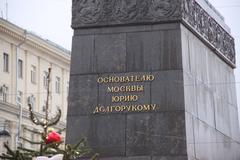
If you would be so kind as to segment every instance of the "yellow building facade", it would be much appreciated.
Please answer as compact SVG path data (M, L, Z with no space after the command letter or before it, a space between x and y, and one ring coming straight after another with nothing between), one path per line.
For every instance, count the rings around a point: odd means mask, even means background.
M33 103L33 110L39 117L43 117L46 109L47 89L47 82L48 68L51 68L51 77L49 103L49 111L50 117L55 115L59 107L62 111L62 115L60 121L56 128L61 129L65 128L66 122L68 89L69 83L70 55L69 51L55 44L21 28L5 20L0 18L0 142L1 140L0 152L4 152L3 143L6 142L14 149L17 145L24 145L24 147L33 147L32 145L25 142L19 141L19 136L22 136L31 140L36 140L40 138L28 130L39 130L29 119L28 103ZM9 133L9 135L3 134L5 133ZM63 137L65 136L63 132Z

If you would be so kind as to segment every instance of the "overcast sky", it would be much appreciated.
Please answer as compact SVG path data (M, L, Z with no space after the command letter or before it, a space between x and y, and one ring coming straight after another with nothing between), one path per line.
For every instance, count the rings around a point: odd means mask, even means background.
M41 36L46 39L48 39L60 45L69 50L71 49L71 44L72 30L70 26L71 24L71 0L0 0L0 11L2 11L0 14L5 20L6 16L6 2L8 2L8 14L7 16L9 21L23 28L33 32Z
M23 28L33 32L62 46L70 50L71 48L71 41L73 32L70 26L71 24L71 0L0 0L0 16L4 18L8 17L9 21ZM226 24L231 28L233 37L235 38L237 57L237 65L238 69L235 70L236 76L236 84L238 92L238 104L240 107L240 43L240 0L209 0L216 8L225 18ZM8 5L8 13L6 16L6 1Z

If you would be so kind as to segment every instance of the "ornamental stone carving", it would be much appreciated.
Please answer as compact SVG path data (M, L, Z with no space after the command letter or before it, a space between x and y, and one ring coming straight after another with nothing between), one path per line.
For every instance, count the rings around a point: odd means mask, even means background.
M164 18L172 16L176 10L176 3L174 3L174 0L150 0L150 2L149 13L154 17L158 19L159 18Z
M78 20L80 23L87 24L92 24L97 23L102 14L103 8L103 1L101 0L73 0L73 5L77 5L73 7L73 21L77 22Z
M175 21L181 22L191 28L197 33L203 37L206 41L216 48L217 51L234 66L235 64L235 57L234 40L206 11L194 0L73 0L72 17L72 28L77 29L87 27L93 27L115 25L128 25L135 24L133 25L151 23L149 24Z
M230 36L228 32L227 32L205 11L204 10L196 1L192 0L185 0L183 1L182 10L183 11L182 16L183 20L189 24L192 28L206 39L209 43L215 47L217 51L221 52L222 55L227 59L228 59L234 66L236 62L235 58L234 39Z
M116 3L114 10L114 16L117 20L122 21L127 21L136 19L137 16L139 12L139 4L143 1L139 0L117 0Z
M151 22L155 22L160 19L161 20L170 20L168 19L174 20L179 19L181 15L180 9L181 4L179 0L73 0L73 5L72 12L73 10L72 19L72 27L75 28L89 27L94 26L94 27L99 26L113 25L124 24L133 24Z

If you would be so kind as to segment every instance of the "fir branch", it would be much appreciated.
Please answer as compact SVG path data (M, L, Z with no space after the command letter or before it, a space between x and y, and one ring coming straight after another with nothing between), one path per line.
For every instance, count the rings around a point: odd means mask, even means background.
M9 147L6 143L4 143L4 147L7 149L7 153L10 154L14 154L14 153Z
M36 153L36 151L34 150L21 147L18 147L18 149L26 152L32 153Z
M29 103L28 107L29 105L29 109L30 113L29 111L30 115L30 118L32 122L36 125L41 125L42 127L46 126L46 122L45 121L41 121L36 114L35 115L32 109L32 107Z
M85 146L85 143L86 139L84 138L82 138L77 144L73 146L73 150L74 149L80 148L79 147L83 142Z
M99 154L97 153L89 160L97 160L97 159L99 156Z
M13 157L7 154L3 153L4 154L0 155L0 158L3 159L13 159Z
M62 133L62 132L66 130L66 128L62 128L64 129L60 129L56 132L60 134Z
M55 116L55 117L49 120L47 125L48 127L56 125L60 120L61 116L61 111L62 110L58 109L58 112Z
M41 135L43 133L41 131L33 130L26 127L24 129L33 133Z
M27 142L31 144L36 144L40 145L44 142L35 142L27 139L23 137L20 137L21 140L22 138L22 140Z

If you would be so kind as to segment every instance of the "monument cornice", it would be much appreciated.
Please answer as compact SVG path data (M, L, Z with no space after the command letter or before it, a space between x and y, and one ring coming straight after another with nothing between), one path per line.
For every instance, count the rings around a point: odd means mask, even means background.
M155 24L169 22L174 22L178 21L182 23L189 28L196 34L205 41L210 44L211 48L226 62L232 67L235 68L236 61L235 56L235 46L233 37L206 11L194 0L133 0L129 1L125 0L94 0L96 1L88 0L73 0L72 17L72 29L79 29L89 27L117 26L122 25L132 25L151 24Z

